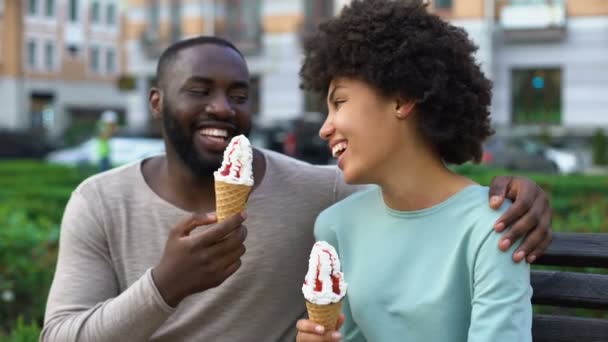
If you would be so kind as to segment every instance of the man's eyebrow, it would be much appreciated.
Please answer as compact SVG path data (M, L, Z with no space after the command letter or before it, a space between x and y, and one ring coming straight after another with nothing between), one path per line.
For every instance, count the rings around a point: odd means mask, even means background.
M249 89L249 82L245 81L236 81L231 83L230 88L242 88Z
M185 83L202 83L213 84L214 82L213 80L205 77L199 76L192 76L187 79Z

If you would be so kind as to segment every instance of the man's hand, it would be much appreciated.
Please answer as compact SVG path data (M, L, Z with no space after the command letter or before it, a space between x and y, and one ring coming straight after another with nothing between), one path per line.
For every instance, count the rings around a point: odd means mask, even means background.
M537 184L530 180L522 177L498 176L493 179L490 186L490 205L494 210L501 206L505 197L513 201L513 205L497 220L494 227L497 232L502 232L507 227L511 227L502 237L499 243L499 248L505 252L513 242L525 235L525 239L513 254L513 261L520 262L525 258L531 263L542 255L551 242L552 238L551 225L552 212L547 195Z
M245 218L245 213L235 215L200 232L190 233L197 227L215 223L217 219L215 214L195 214L179 223L171 230L165 246L163 255L159 263L152 271L152 276L161 295L170 306L175 307L186 297L194 293L200 292L219 285L236 271L241 265L240 257L245 253L245 247L243 243L247 234L247 230L242 224Z
M341 335L337 330L341 327L344 322L345 318L344 314L341 313L337 323L336 331L325 331L325 328L321 325L305 319L298 320L296 327L298 331L296 338L296 342L336 342L341 340Z

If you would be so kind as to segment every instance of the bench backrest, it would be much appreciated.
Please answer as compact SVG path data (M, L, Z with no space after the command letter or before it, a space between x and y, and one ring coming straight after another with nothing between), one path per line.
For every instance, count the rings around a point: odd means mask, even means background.
M532 270L531 281L534 293L532 300L533 304L547 305L563 307L596 309L608 311L608 234L556 233L552 243L545 253L534 265L542 265L584 267L590 267L602 269L597 273L588 273L561 271ZM608 341L608 319L536 314L533 320L533 341L538 342L593 342Z

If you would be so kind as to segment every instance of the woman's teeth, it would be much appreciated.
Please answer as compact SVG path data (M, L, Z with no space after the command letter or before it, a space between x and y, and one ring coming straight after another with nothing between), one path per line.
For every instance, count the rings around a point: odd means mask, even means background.
M336 158L340 156L344 151L347 147L347 143L345 142L341 142L333 146L332 150L332 154L334 158Z

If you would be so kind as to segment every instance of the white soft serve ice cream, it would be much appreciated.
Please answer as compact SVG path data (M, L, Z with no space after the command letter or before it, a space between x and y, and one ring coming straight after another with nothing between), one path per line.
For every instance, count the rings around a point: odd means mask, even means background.
M225 150L221 167L214 174L215 180L233 184L253 186L252 157L252 149L249 140L243 135L239 135L232 138L229 144Z
M309 259L309 267L302 288L305 299L314 304L324 305L339 302L346 295L347 284L344 280L339 259L336 250L328 243L324 241L317 241L313 247Z

